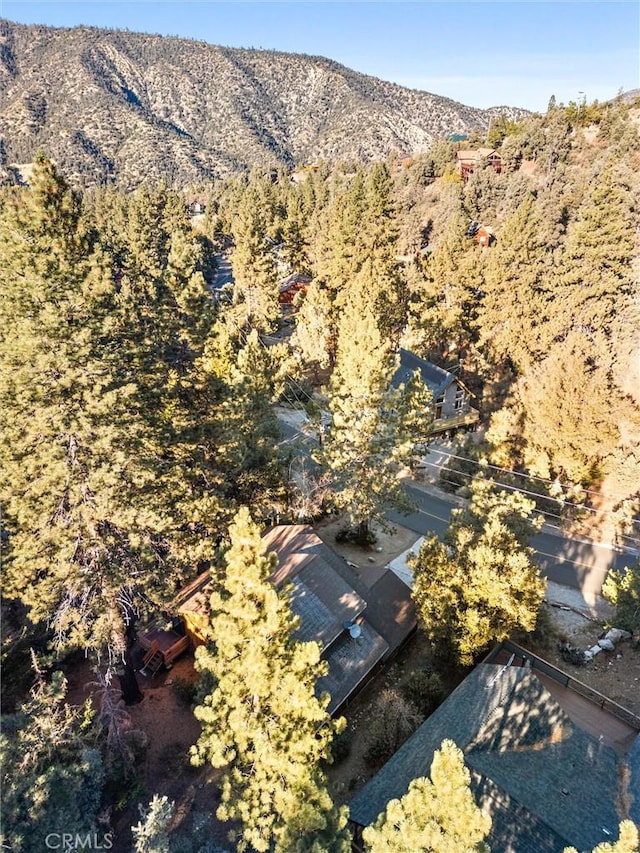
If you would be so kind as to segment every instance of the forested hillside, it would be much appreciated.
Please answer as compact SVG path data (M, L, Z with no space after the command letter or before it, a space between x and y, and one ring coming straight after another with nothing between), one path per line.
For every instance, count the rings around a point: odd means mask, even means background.
M210 635L214 644L200 658L203 735L192 755L222 772L220 817L232 820L242 843L259 850L293 851L304 834L306 849L349 849L344 810L333 807L320 764L335 732L312 682L322 671L317 645L293 641L287 591L275 593L259 530L278 520L312 521L333 510L344 513L355 539L371 542L373 522L383 523L388 505L406 506L398 475L411 463L414 444L429 439L431 401L417 377L394 386L399 346L457 372L475 393L483 430L466 446L457 475L470 510L452 524L448 550L433 542L421 554L424 593L429 600L430 635L436 643L454 640L460 660L467 661L515 627L531 630L544 589L526 546L534 503L499 491L492 480L525 489L560 525L610 538L636 533L640 514L640 103L551 105L546 115L497 123L464 146L487 145L501 154L502 172L482 160L464 183L456 165L456 145L440 140L409 161L380 160L368 165L323 163L295 183L286 170L257 170L200 187L206 215L190 220L184 194L149 185L128 194L111 187L74 192L46 156L38 156L29 186L0 188L0 455L4 592L5 710L11 714L3 747L7 804L4 835L16 850L41 850L38 844L56 814L65 814L65 832L86 831L136 793L131 769L137 752L119 727L112 674L133 675L129 647L139 619L165 609L183 583L208 568L212 576ZM93 658L101 677L102 713L64 711L64 682L54 671L68 652L79 651ZM446 607L424 590L433 567L484 599L471 631L459 642L450 598ZM278 401L305 403L316 443L310 458L280 437L272 405ZM306 292L283 314L280 281L294 272L308 275ZM223 251L234 267L233 288L214 292L215 264ZM302 760L291 730L302 733L317 762ZM482 223L494 235L490 246L481 246L469 224ZM156 801L150 816L165 830L172 811ZM504 591L499 605L490 597L501 577Z
M358 73L325 58L250 49L235 49L182 39L89 28L65 29L20 25L0 19L0 168L5 157L10 164L31 163L39 149L46 150L67 177L82 186L113 181L129 189L146 180L162 180L177 187L247 169L252 166L293 166L325 159L379 160L393 150L406 153L425 150L436 137L478 129L485 130L495 114L520 115L525 113L514 106L481 111L433 94L408 89Z

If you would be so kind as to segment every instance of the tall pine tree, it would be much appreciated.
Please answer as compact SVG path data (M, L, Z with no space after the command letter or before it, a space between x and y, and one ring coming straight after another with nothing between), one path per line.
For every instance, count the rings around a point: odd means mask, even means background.
M247 509L241 509L230 529L231 545L226 555L226 572L211 597L211 647L201 647L196 658L197 669L212 676L216 687L195 712L204 729L191 754L196 765L207 762L223 770L221 800L217 817L241 824L237 848L241 852L251 845L256 851L348 853L350 846L345 810L333 807L319 763L328 757L329 742L337 728L325 710L329 697L316 698L314 691L317 678L325 672L318 644L296 642L291 636L297 625L290 608L287 589L277 592L270 579L276 564L276 556L267 554L257 526L252 522Z

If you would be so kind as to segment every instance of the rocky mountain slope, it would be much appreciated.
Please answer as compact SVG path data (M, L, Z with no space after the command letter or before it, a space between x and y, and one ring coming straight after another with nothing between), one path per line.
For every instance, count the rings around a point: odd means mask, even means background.
M256 164L291 166L320 160L385 158L391 151L410 153L426 149L435 137L487 127L492 115L502 112L518 116L526 111L499 107L481 111L433 94L412 90L355 72L326 58L249 49L227 48L190 40L91 28L60 29L0 20L0 162L28 163L40 148L54 158L66 175L84 185L111 179L131 188L146 178L161 179L178 185L218 176Z

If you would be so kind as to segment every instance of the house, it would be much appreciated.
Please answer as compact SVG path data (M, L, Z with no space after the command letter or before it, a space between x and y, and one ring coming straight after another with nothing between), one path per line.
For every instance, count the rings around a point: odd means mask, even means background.
M275 553L279 561L271 579L277 588L288 585L292 610L299 618L299 627L294 635L302 642L315 641L320 644L323 659L328 662L328 674L318 681L318 694L328 692L331 698L328 707L329 713L335 713L374 672L379 665L392 657L416 628L415 610L409 589L390 570L373 567L360 571L334 552L307 525L280 525L265 533L264 538L268 551ZM174 608L184 622L186 632L195 647L206 641L210 572L204 572L178 595Z
M392 384L396 387L409 381L417 370L424 384L431 391L434 421L430 431L432 435L463 427L472 429L479 420L479 412L471 406L472 394L460 378L440 367L419 357L407 350L401 348L399 352L400 364L393 377Z
M393 164L393 172L398 173L404 171L410 167L414 161L415 158L412 156L406 156L404 157L399 157L394 159Z
M312 280L311 276L301 273L293 273L286 278L280 284L278 298L280 305L292 305L296 295L300 292L306 293L308 287Z
M363 828L374 822L390 800L402 797L413 779L429 775L433 755L445 738L453 740L463 752L476 801L492 818L489 849L506 853L562 853L570 844L583 851L616 837L621 816L616 806L626 802L631 820L640 821L640 719L526 650L507 642L498 646L484 662L479 664L350 802L350 817L358 840Z
M484 248L491 246L496 242L496 238L492 230L476 221L472 221L467 232L467 236L474 238L478 244Z
M205 203L201 199L193 198L188 201L187 206L187 211L190 216L198 216L204 214L206 211L206 207Z
M459 150L456 155L458 170L463 181L466 182L475 169L487 164L491 166L498 175L502 170L502 157L496 150L488 148L480 148L471 150Z

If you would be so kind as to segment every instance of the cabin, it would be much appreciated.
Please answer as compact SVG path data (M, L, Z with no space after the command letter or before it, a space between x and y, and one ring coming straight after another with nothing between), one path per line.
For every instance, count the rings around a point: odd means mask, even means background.
M301 292L305 294L312 280L311 276L301 273L292 273L280 283L278 297L279 304L282 306L291 306L297 294Z
M201 200L196 198L192 198L187 203L187 209L188 215L193 217L201 215L206 212L206 204Z
M487 840L490 849L504 853L562 853L569 845L584 851L617 837L620 818L617 809L622 785L630 820L640 822L640 798L632 795L640 790L640 718L533 654L507 640L490 653L408 739L375 776L350 800L350 818L357 845L361 840L363 828L373 823L391 800L403 797L413 779L429 776L433 755L445 739L450 739L462 750L471 778L471 789L478 806L491 816L492 826Z
M431 436L460 429L474 429L479 420L479 412L471 406L471 401L474 396L461 379L445 369L423 359L405 349L399 349L400 363L391 383L396 387L403 383L407 383L417 371L424 384L431 391L433 421L430 431Z
M473 237L480 246L484 248L487 248L491 246L496 242L496 238L492 230L476 221L472 221L467 232L467 237Z
M464 183L466 182L475 170L485 165L490 165L497 174L501 173L503 166L502 157L496 150L488 148L480 148L471 150L462 150L457 152L456 156L458 171Z
M331 550L308 525L279 525L266 532L263 537L268 551L277 554L278 562L271 580L277 588L286 587L289 591L291 607L300 620L294 637L302 642L314 641L320 644L322 658L328 662L328 673L318 680L317 692L330 694L329 713L336 713L379 667L396 653L416 628L416 617L410 591L389 568L371 567L360 570ZM209 586L210 576L207 570L182 590L173 605L194 648L207 640Z
M393 170L396 174L404 171L410 167L413 163L415 158L412 156L408 156L404 157L399 157L394 159L393 164Z

